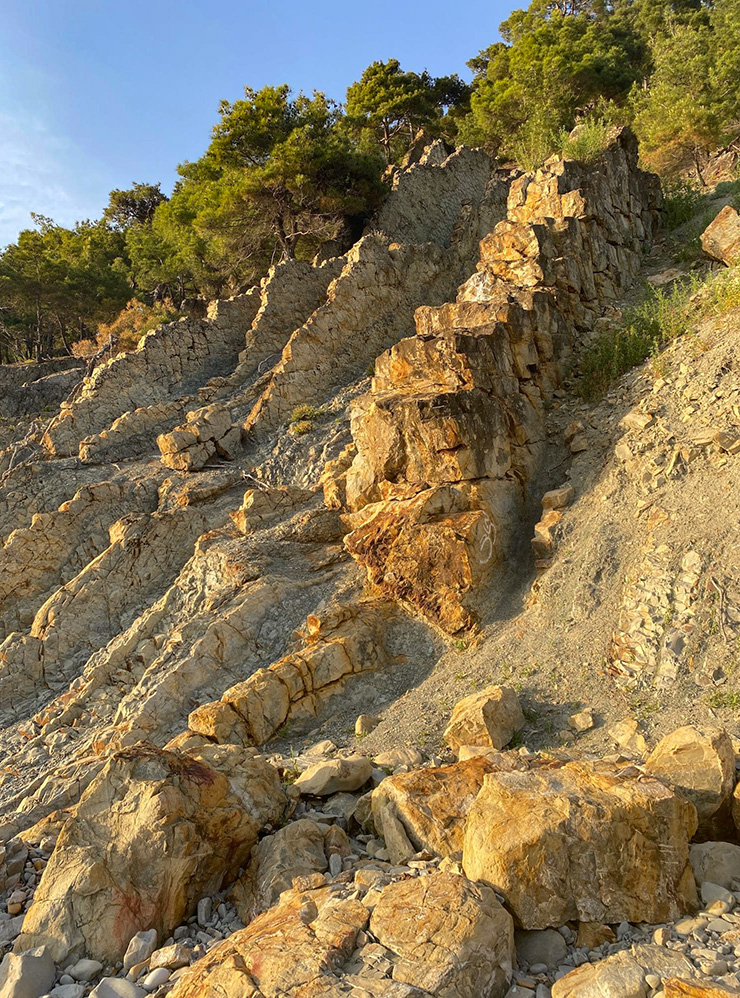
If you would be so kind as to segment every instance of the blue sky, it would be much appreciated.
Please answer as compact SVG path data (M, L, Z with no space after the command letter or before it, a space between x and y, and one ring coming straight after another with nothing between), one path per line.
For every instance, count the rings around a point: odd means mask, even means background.
M496 38L498 25L515 5L511 0L469 0L460 6L445 0L349 0L261 2L230 0L147 0L3 0L0 26L0 247L15 240L20 229L31 226L30 211L40 212L67 226L80 218L99 218L112 188L129 186L133 181L160 182L170 191L177 163L197 158L205 149L221 98L237 100L246 84L255 88L287 81L295 90L319 89L338 100L372 60L396 57L408 69L427 69L435 76L457 71L469 79L465 61Z

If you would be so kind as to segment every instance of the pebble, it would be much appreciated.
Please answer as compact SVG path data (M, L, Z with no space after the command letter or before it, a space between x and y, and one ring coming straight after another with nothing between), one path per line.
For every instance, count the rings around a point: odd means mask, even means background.
M140 985L149 993L169 981L171 974L170 970L164 967L160 967L146 974Z

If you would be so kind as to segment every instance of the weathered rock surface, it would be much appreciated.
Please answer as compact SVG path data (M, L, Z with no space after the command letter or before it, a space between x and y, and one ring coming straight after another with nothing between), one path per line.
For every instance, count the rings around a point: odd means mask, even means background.
M683 980L674 978L665 981L665 998L723 998L723 996L740 994L739 990L712 982Z
M56 970L52 959L48 951L44 950L36 954L27 954L19 955L8 952L0 964L0 995L4 998L38 998L51 990L56 978Z
M478 757L448 766L422 769L385 778L373 792L372 808L375 825L385 840L394 863L410 858L416 851L424 849L443 857L462 851L468 814L482 785L486 774L494 771L493 765L483 758Z
M539 469L543 452L544 404L558 384L574 342L633 279L640 265L641 247L655 229L660 198L657 180L636 169L636 143L628 131L617 132L599 167L590 171L574 163L554 163L516 180L510 188L506 218L482 241L479 271L459 288L456 303L416 310L416 337L402 340L377 360L371 393L355 404L351 426L358 451L347 474L346 503L357 512L345 546L381 592L408 602L452 634L474 623L468 608L470 591L484 583L509 551L512 532L523 502L522 487Z
M276 772L266 763L244 757L235 749L203 750L197 758L141 747L115 755L84 793L74 818L64 826L15 946L18 953L46 944L57 963L86 955L109 963L121 960L134 933L154 928L162 939L193 910L199 898L235 878L264 826L279 819L285 802Z
M696 807L699 822L696 835L699 840L724 838L734 833L730 810L731 798L735 783L735 756L731 738L723 729L702 729L692 726L684 726L665 736L646 758L645 770L673 787Z
M304 818L292 822L274 833L263 838L252 850L248 869L232 888L230 896L242 921L247 924L275 904L281 893L290 889L294 878L308 876L314 873L322 873L329 867L325 849L325 827L318 825L314 820Z
M429 995L466 998L504 998L513 963L513 929L510 917L490 890L450 874L438 874L386 886L372 912L342 884L305 891L292 890L283 894L279 904L212 949L209 954L183 974L172 991L173 998L188 998L217 994L227 998L277 998L281 996L338 996L365 991L377 998L425 998ZM367 925L377 943L359 942L359 937Z
M698 886L707 881L732 890L735 881L740 882L740 846L727 842L706 842L692 844L690 848L690 861Z
M726 205L700 236L702 248L707 255L729 266L738 263L740 259L740 215L737 210L730 205Z
M696 813L692 805L654 779L619 772L604 765L574 762L558 767L519 772L488 774L469 814L464 842L463 865L467 877L491 884L503 897L521 927L531 929L560 926L569 919L610 923L624 920L662 922L694 910L698 900L687 847L696 827Z
M502 749L507 745L515 733L524 725L525 721L515 690L506 687L492 686L462 700L456 705L444 734L445 741L454 751L465 745L491 747L495 749Z
M552 986L552 998L647 998L652 989L646 981L648 974L657 978L672 977L692 977L693 969L686 957L657 946L643 944L634 946L628 951L622 951L594 964L587 963L568 974Z

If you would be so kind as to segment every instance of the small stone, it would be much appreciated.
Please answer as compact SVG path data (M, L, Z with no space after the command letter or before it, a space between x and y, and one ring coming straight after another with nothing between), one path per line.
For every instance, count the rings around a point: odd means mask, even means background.
M154 970L160 967L165 967L172 970L189 965L191 954L190 948L179 943L175 943L155 951L151 956L149 963L150 969Z
M133 936L128 945L123 961L123 969L125 973L132 967L147 960L154 951L157 944L157 929L150 929L152 930L142 931Z
M85 993L85 984L76 983L60 984L52 990L51 995L55 998L81 998Z
M733 904L735 900L734 896L731 892L720 886L707 881L701 883L700 891L701 897L704 904L709 904L714 901L721 900Z
M90 959L82 959L68 969L69 975L76 981L89 982L100 974L103 969L103 964L98 961Z
M584 732L594 728L594 720L592 708L587 708L570 716L568 720L569 727L574 731L579 732Z
M335 853L329 856L329 872L332 877L338 876L343 871L343 863L342 856L337 853Z
M171 975L169 970L163 966L153 970L145 976L141 984L145 991L150 992L161 986L169 981Z
M573 487L568 485L546 492L542 498L542 509L561 509L567 507L574 497L575 491Z
M655 974L646 974L645 978L645 982L649 987L654 989L659 987L661 983L661 978Z
M621 421L621 425L627 429L642 430L646 429L653 421L652 415L642 412L637 409L635 409L625 415Z
M587 437L585 433L580 433L573 438L570 443L570 452L573 454L581 453L587 450L589 445Z
M198 924L201 928L205 928L209 923L212 917L213 903L211 897L204 897L199 900L197 907L197 920Z
M358 737L363 737L373 731L378 724L380 720L378 716L370 714L362 714L357 717L355 724L355 735Z
M105 977L101 981L90 994L90 998L145 998L147 993L143 988L124 978L110 977Z

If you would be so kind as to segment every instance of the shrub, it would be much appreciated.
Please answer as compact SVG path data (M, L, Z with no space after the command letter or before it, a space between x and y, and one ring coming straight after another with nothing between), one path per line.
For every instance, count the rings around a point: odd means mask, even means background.
M684 281L675 283L669 290L649 287L645 299L636 306L625 310L621 324L598 338L580 360L580 391L585 400L593 400L601 397L615 380L650 356L655 358L664 345L687 332L693 319L700 317L699 305L693 298L702 286L701 279L695 276Z
M324 407L316 407L309 404L302 404L294 409L292 413L290 422L295 423L303 421L314 421L320 418L324 413Z
M298 436L304 435L310 432L314 427L314 423L310 420L305 419L291 423L290 431L293 435Z
M560 153L563 158L573 159L586 163L593 163L608 146L612 129L608 122L602 117L586 118L575 127L572 132L562 131L559 138Z
M664 204L664 224L668 230L677 228L690 220L699 210L704 203L705 198L697 184L683 178L663 182Z

